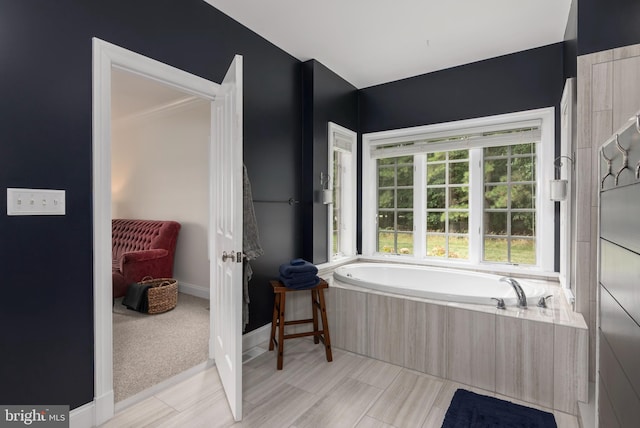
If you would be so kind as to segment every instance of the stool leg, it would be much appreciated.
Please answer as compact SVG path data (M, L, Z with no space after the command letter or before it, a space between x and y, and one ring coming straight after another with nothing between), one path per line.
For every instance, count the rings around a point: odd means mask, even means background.
M281 295L279 301L279 322L278 345L277 366L277 370L281 370L283 367L284 340L285 314L285 300L286 298L285 293L278 293Z
M322 322L324 334L324 341L326 353L326 358L328 362L332 362L332 355L330 339L329 327L327 319L326 308L324 296L323 289L319 289L317 292L319 297Z
M312 309L313 321L313 329L314 333L316 333L313 338L315 344L318 344L320 340L319 341L318 327L317 300L317 295L318 291L316 290L311 290Z
M274 299L274 304L273 311L271 328L269 346L269 351L272 351L274 348L275 333L278 316L278 309L280 305L279 301L280 293L276 293Z

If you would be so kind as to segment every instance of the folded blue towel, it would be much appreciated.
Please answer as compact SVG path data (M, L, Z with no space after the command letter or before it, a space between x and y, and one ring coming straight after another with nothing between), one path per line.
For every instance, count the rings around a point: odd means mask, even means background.
M301 284L306 284L319 278L314 274L310 273L310 274L299 275L290 278L281 276L280 275L278 279L284 284L289 287L294 287Z
M287 263L280 265L279 270L280 276L287 278L292 278L300 274L310 274L317 275L318 271L317 267L311 263L305 261L303 264L297 265L292 265Z
M280 277L280 281L288 288L299 290L311 288L319 284L320 282L320 277L314 276L309 279L301 282L297 281L292 284L290 279Z
M298 265L302 265L306 263L306 260L305 260L301 258L295 258L290 261L290 264L294 266Z

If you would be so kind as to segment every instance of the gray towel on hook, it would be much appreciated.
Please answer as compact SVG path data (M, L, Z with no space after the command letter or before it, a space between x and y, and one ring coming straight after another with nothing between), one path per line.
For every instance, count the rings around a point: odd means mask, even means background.
M258 228L253 202L251 187L246 167L243 163L243 251L244 255L243 264L243 332L249 321L249 311L248 307L250 302L248 290L248 286L252 276L252 270L249 261L255 259L264 253L260 243Z

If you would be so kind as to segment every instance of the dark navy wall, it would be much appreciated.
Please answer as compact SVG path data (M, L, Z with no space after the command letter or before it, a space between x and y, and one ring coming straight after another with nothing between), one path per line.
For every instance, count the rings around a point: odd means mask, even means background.
M577 56L578 34L578 0L573 0L571 5L567 22L565 29L564 40L564 70L565 78L577 77Z
M578 55L583 55L619 47L640 43L640 2L636 0L576 0L578 4Z
M6 217L6 199L0 198L0 261L2 267L0 325L0 404L69 404L73 408L93 400L93 322L91 121L92 107L92 37L97 37L219 83L235 53L244 55L244 158L252 181L254 198L266 201L301 197L301 87L300 62L200 0L147 0L39 1L3 0L0 9L0 192L11 186L66 189L67 215L59 217ZM269 323L272 299L266 280L277 272L277 262L301 253L300 213L286 204L257 204L256 208L265 254L253 264L255 272L251 287L250 329Z
M563 85L563 43L557 43L546 46L422 75L361 90L359 94L361 132L366 133L384 130L432 124L558 105L561 97Z
M317 264L328 261L327 235L328 231L328 218L327 205L322 204L319 194L321 190L320 181L320 173L328 174L328 122L332 122L357 132L358 126L358 100L356 88L316 60L311 60L303 63L304 120L303 185L304 192L303 201L304 205L303 226L304 248L303 257Z

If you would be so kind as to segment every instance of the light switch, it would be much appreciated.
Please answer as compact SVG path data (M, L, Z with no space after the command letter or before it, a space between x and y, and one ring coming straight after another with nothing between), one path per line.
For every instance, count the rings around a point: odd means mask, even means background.
M37 189L13 188L7 188L7 215L11 216L20 215L65 215L65 190Z

